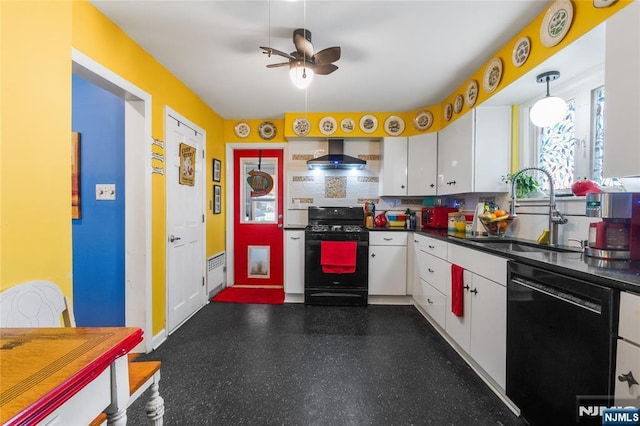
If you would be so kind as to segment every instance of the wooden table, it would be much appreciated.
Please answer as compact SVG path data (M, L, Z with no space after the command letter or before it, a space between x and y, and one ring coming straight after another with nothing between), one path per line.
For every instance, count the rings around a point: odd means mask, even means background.
M135 328L0 328L0 425L17 425L55 422L66 425L89 424L102 410L107 412L109 424L126 424L126 407L129 397L127 353L142 341L142 330Z

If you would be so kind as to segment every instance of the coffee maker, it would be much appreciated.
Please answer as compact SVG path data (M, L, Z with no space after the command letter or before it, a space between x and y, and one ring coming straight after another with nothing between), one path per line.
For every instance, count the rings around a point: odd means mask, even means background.
M590 224L587 248L585 246L585 255L596 258L614 260L640 260L640 193L622 192L615 193L591 193L586 195L586 217L600 217L603 221Z

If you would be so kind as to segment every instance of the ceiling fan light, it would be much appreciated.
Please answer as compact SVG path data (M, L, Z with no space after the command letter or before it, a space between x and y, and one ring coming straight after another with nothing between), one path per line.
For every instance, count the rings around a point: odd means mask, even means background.
M547 96L541 99L534 104L530 111L530 118L533 124L539 127L549 127L554 125L561 121L565 116L568 110L567 104L562 98L553 96Z
M300 89L304 89L308 87L311 83L313 79L314 73L312 68L304 65L302 61L297 61L290 64L290 78L292 82L296 87Z

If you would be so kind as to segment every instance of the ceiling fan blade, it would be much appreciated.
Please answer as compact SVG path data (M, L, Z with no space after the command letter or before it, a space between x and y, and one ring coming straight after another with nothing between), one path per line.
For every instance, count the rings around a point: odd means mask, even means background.
M338 66L335 65L330 63L325 63L327 64L319 64L321 65L315 64L315 65L313 69L315 74L322 75L326 75L331 73L338 69Z
M311 40L311 32L307 30L303 29L295 29L293 36L293 41L297 51L301 56L305 56L309 58L313 57L313 46Z
M288 66L291 64L288 62L284 62L286 63L282 63L270 64L266 65L268 69L269 68L274 68L279 67Z
M263 54L264 53L269 55L278 55L284 57L288 59L295 59L294 57L289 54L273 48L260 46L260 48L264 50Z
M320 65L329 64L336 61L340 59L341 55L341 49L338 45L333 47L327 48L320 51L315 54L312 59L316 65Z

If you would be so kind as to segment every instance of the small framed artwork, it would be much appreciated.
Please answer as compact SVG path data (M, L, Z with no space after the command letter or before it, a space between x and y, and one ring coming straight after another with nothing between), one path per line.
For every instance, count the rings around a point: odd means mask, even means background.
M221 161L217 159L213 158L213 181L218 182L220 182L221 178Z
M221 212L221 186L219 185L214 185L213 188L214 188L213 195L214 193L213 200L213 213L216 214L220 214Z

